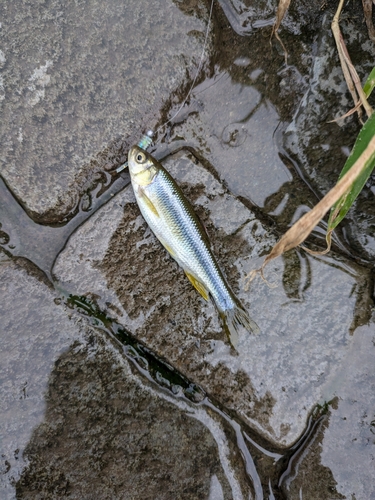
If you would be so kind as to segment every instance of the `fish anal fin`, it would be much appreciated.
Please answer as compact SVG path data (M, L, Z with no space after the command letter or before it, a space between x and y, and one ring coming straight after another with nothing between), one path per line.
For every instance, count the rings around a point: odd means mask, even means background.
M175 258L175 253L169 245L164 242L163 242L160 240L162 244L164 247L173 258Z
M140 196L141 197L143 202L146 204L150 211L151 211L158 217L160 217L159 213L157 209L153 203L147 195L144 190L140 185L138 188L139 197Z
M191 274L186 270L184 270L185 273L189 280L197 291L198 291L203 298L207 301L209 300L209 295L207 290L206 287Z

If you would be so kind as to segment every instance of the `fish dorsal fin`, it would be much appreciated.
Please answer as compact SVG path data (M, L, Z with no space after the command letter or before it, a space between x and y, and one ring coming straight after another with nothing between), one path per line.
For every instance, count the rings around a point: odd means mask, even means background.
M206 226L205 225L202 221L200 217L197 216L198 219L203 229L203 236L204 240L209 248L211 248L211 244L207 230Z
M208 301L209 297L208 291L207 291L206 287L191 274L188 271L184 270L185 273L189 280L197 291L198 291L205 300Z
M141 186L138 186L138 193L140 197L141 197L143 201L152 212L158 217L160 217L160 215L158 211L153 203L150 199L146 194L144 190Z

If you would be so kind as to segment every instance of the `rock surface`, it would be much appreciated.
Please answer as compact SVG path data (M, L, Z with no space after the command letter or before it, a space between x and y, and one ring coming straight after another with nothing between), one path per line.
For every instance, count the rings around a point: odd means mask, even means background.
M366 288L366 276L353 265L330 258L312 258L302 254L293 254L277 261L268 272L274 288L258 282L248 293L243 290L244 275L261 262L257 257L269 249L275 239L249 209L224 190L220 183L188 154L181 152L166 161L165 166L178 181L194 204L212 239L214 249L233 287L261 328L259 336L243 335L236 352L231 348L219 322L217 313L212 303L205 303L197 294L179 268L169 257L146 226L135 203L131 187L127 188L74 234L56 262L54 272L60 284L70 293L95 297L100 306L155 352L170 363L258 431L267 439L280 446L290 446L303 431L308 414L320 398L326 382L339 367L350 342L350 329L357 300L361 301L361 294L351 293L360 284ZM282 274L290 265L287 259L294 259L300 275Z
M358 329L341 367L328 383L325 390L326 398L335 398L328 412L309 446L294 461L291 473L283 485L287 498L296 499L303 497L316 500L337 499L375 499L374 475L375 445L375 379L373 365L375 350L375 327L372 321L369 326L364 326Z
M211 73L193 91L179 115L156 135L152 150L157 157L188 147L164 162L181 184L206 226L216 254L232 286L261 328L260 336L242 337L238 354L230 348L213 304L204 302L144 225L130 188L110 199L128 180L127 173L113 182L109 171L125 160L126 149L147 129L171 116L185 97L201 53L208 3L195 2L134 2L81 0L61 6L56 0L24 1L21 9L9 2L0 3L0 38L1 174L18 197L19 205L0 179L0 374L0 498L121 497L131 490L133 498L230 498L323 499L373 499L375 399L373 370L374 320L369 318L373 303L373 178L369 180L340 234L355 260L368 259L363 268L333 253L324 258L310 257L299 251L289 253L269 267L266 276L274 288L256 280L245 293L242 278L259 265L276 238L271 228L280 234L334 184L359 128L356 116L339 123L326 123L351 107L329 30L336 6L320 0L292 1L279 32L289 53L287 66L279 41L269 44L274 8L269 1L222 0L214 5L209 41ZM341 26L350 53L363 81L372 68L374 48L366 33L360 2L346 4ZM46 279L58 253L75 230L55 267L55 291ZM129 334L106 329L108 315L127 328L141 343ZM88 309L71 310L64 305L69 292ZM324 224L315 230L315 244L324 236ZM9 262L10 256L26 257L36 266L19 259ZM210 397L201 400L202 391L191 383L198 383Z
M27 262L21 261L22 266L6 261L0 268L2 347L0 355L1 381L0 385L1 417L0 421L1 455L0 497L5 500L16 498L121 498L126 494L133 498L158 499L195 498L236 499L247 498L250 493L241 458L228 437L219 416L191 404L185 398L179 399L134 373L122 352L103 331L98 331L64 305L59 305L54 293Z
M36 3L29 0L23 3L22 10L14 3L2 3L0 7L2 45L0 55L1 82L0 87L0 106L2 119L0 124L1 156L1 172L8 184L27 209L38 220L60 222L68 212L75 209L80 195L95 185L95 173L116 167L125 160L124 152L130 143L137 142L145 131L154 126L161 107L186 79L187 73L194 72L201 56L206 22L197 18L196 13L187 6L166 2L162 9L157 1L134 0L120 3L114 0L105 3L95 0L61 4L59 0L50 0ZM202 5L199 10L202 19L207 19L207 11Z

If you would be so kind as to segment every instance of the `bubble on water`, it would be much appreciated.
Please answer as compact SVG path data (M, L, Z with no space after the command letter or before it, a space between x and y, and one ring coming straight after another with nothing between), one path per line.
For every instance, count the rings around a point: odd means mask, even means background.
M227 125L224 129L222 133L222 142L232 147L238 147L242 145L245 141L247 137L248 133L246 127L241 123L234 123Z

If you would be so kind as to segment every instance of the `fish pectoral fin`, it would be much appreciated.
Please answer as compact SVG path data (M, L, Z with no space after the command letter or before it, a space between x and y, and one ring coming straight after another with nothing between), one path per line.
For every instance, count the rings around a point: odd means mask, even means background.
M138 191L139 195L145 203L150 210L158 217L160 217L159 213L155 206L148 196L146 194L144 190L141 186L138 186Z
M201 295L207 302L209 298L209 293L205 286L199 281L191 274L188 271L184 270L185 273L187 277L194 287Z

